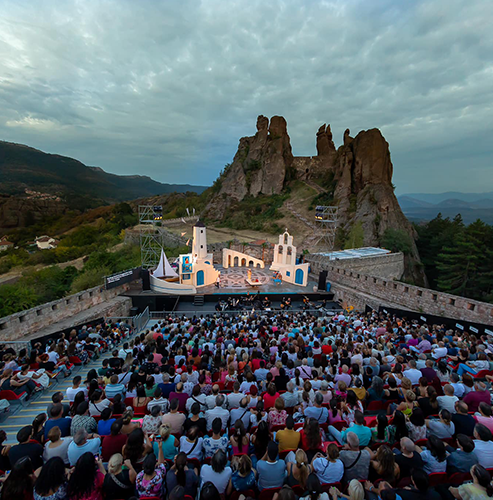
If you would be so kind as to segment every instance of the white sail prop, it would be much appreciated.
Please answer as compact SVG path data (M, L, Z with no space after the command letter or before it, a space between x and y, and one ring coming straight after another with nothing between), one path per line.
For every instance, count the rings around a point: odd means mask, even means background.
M158 277L178 277L178 276L174 269L170 265L166 257L164 250L162 250L160 259L159 263L157 267L153 272L153 276Z

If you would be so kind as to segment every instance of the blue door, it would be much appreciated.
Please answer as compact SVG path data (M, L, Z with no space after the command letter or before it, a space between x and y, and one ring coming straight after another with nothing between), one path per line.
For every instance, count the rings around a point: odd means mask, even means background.
M303 285L304 273L302 269L298 269L296 270L295 279L295 283L298 284Z
M203 270L199 270L197 273L197 286L205 285L204 284L204 272Z

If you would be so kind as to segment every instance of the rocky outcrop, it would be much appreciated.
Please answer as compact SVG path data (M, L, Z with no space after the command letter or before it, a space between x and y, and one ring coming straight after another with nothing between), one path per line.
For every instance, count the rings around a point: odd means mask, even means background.
M418 284L426 284L426 279L419 265L419 256L414 241L414 230L400 209L392 183L393 168L388 144L378 129L361 131L353 139L348 128L344 133L342 145L336 150L332 138L330 125L321 125L316 134L317 157L293 157L286 122L282 117L275 116L269 121L265 116L259 116L257 122L257 132L255 136L242 138L232 164L220 180L220 190L211 200L206 210L207 217L214 219L222 219L231 203L242 201L247 195L256 196L260 194L278 194L294 174L299 179L310 182L324 178L323 186L326 191L326 199L333 198L332 204L339 207L339 233L348 235L355 225L361 225L364 235L364 246L380 246L384 234L387 228L399 229L412 236L413 244L407 274Z
M330 124L328 125L324 124L324 125L320 127L316 135L316 140L317 156L325 156L333 154L336 150L332 138L332 134Z

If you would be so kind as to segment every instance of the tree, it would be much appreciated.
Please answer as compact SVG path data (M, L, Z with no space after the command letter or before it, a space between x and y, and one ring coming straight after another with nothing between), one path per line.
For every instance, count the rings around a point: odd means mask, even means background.
M381 240L381 246L393 252L401 252L407 255L411 253L412 249L412 240L408 233L404 231L399 229L387 228L384 233Z

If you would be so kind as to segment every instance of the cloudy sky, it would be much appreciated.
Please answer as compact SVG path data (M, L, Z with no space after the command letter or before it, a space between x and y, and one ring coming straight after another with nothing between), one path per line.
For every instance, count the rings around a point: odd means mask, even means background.
M75 157L83 162L119 174L145 174L163 182L209 185L235 153L239 137L254 134L257 114L286 116L294 155L315 155L315 132L324 121L331 124L336 145L340 145L345 127L354 135L360 130L379 127L390 144L397 192L488 191L493 187L493 2L489 0L203 0L76 0L0 0L0 139L27 144L43 150Z

